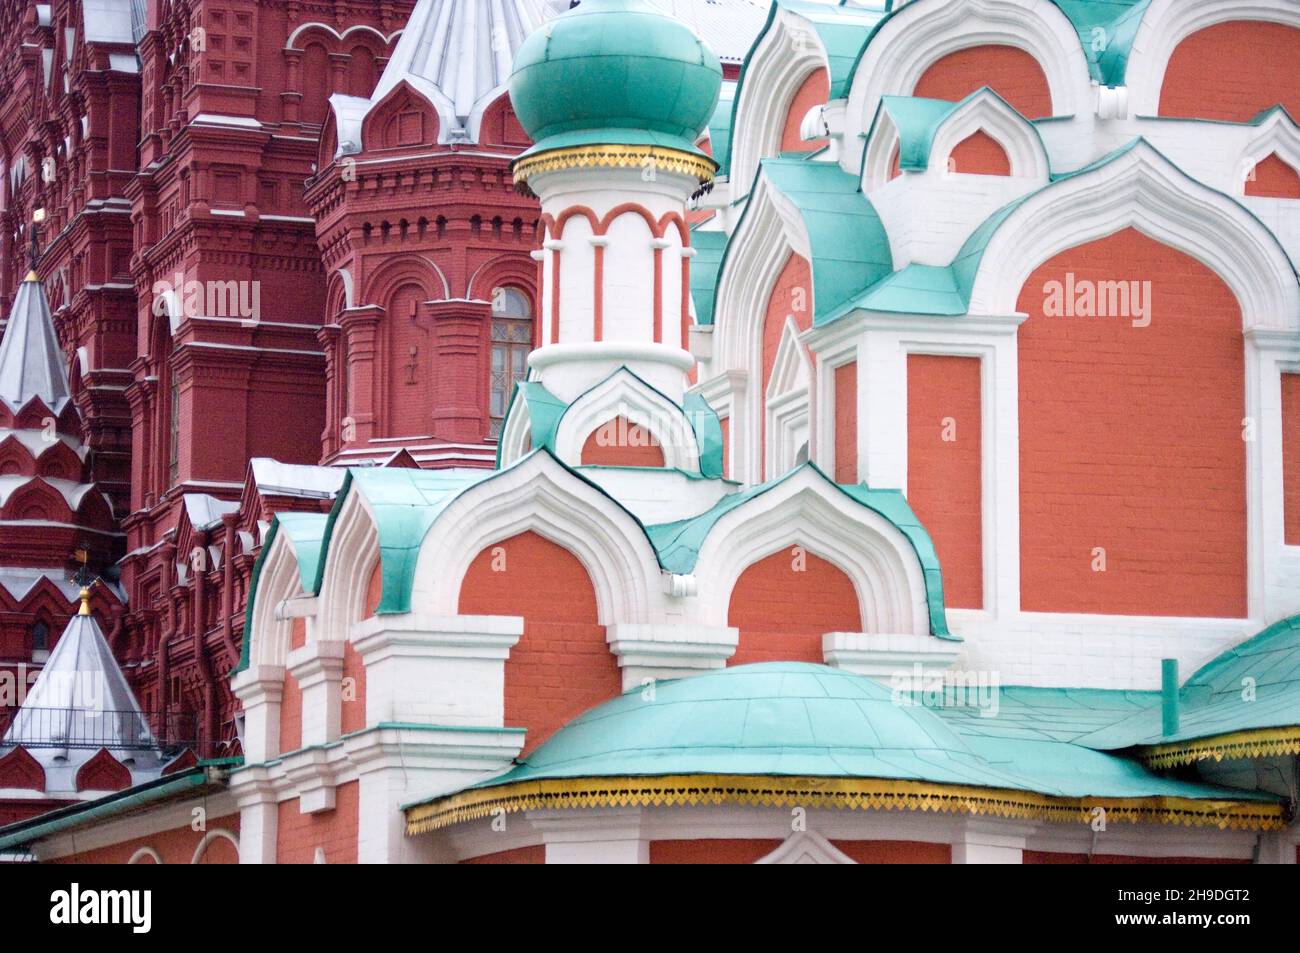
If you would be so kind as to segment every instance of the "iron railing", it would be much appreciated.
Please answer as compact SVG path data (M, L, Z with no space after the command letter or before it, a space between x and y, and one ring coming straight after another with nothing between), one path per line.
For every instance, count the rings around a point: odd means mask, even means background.
M156 750L168 751L197 746L197 717L191 713L171 712L113 711L20 707L0 707L0 747L91 749Z

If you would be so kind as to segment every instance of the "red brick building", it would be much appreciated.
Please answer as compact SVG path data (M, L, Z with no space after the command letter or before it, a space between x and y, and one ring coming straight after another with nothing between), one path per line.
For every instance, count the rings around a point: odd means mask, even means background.
M32 213L45 210L39 267L84 439L85 476L110 500L111 550L91 569L111 585L95 589L94 604L105 634L145 712L157 724L192 723L204 755L238 751L237 709L226 676L239 658L251 570L275 511L327 512L343 476L337 465L492 466L498 428L537 331L536 201L513 190L509 161L529 145L505 94L513 50L536 26L570 4L557 0L488 4L405 0L258 3L251 0L6 1L0 6L6 54L1 97L0 298L6 314L24 274ZM58 580L0 590L0 665L28 686L75 608L74 551L87 545L79 538L59 558ZM737 0L732 10L700 6L732 78L764 15L760 4ZM0 567L31 562L21 554L0 559Z

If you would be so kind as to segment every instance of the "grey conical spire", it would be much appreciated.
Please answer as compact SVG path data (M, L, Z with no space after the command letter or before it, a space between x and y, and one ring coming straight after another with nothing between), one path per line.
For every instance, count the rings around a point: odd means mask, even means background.
M135 759L154 745L148 723L87 604L88 596L83 589L82 610L70 620L1 742L0 747L23 745L48 771L54 767L75 768L106 747L118 760Z
M34 271L20 284L0 346L0 397L14 413L34 397L40 397L53 413L60 414L70 398L70 389L61 351L55 331L49 306L43 287Z

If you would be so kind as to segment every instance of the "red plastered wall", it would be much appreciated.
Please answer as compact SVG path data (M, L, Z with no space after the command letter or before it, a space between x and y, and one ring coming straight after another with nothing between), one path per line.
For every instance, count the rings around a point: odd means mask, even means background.
M1280 103L1294 116L1300 115L1300 28L1250 19L1217 24L1190 35L1177 46L1167 66L1161 89L1159 115L1239 122L1249 121L1263 110Z
M1030 316L1019 330L1019 377L1022 609L1036 611L1243 618L1246 607L1245 445L1243 440L1244 358L1240 308L1228 287L1204 265L1129 228L1115 235L1066 251L1040 266L1025 283L1017 307ZM1136 328L1129 317L1046 317L1047 282L1066 280L1069 272L1079 282L1151 280L1150 325ZM1094 571L1095 549L1104 550L1105 572Z
M326 864L355 864L357 860L359 793L359 782L351 781L338 786L335 791L336 805L333 810L314 814L302 814L299 809L299 799L295 798L278 803L277 848L277 863L310 864L315 862L315 851L319 847L324 850Z
M957 101L984 86L990 87L1027 118L1034 119L1052 115L1052 99L1046 76L1039 64L1031 54L1011 46L989 44L969 48L946 55L928 67L915 87L913 96L953 101Z
M560 727L589 708L621 693L621 680L616 660L605 641L605 629L598 621L595 591L583 564L566 549L530 531L485 548L472 562L461 585L458 610L463 614L522 616L525 620L525 633L511 651L505 667L505 725L527 728L526 750L530 751Z
M909 355L907 365L908 387L908 501L932 537L940 562L947 606L978 609L983 607L981 360L973 357Z
M728 624L740 628L738 649L727 664L733 665L769 661L823 662L822 634L834 631L859 632L862 628L858 599L852 581L836 566L812 553L786 548L754 563L741 573L730 598Z

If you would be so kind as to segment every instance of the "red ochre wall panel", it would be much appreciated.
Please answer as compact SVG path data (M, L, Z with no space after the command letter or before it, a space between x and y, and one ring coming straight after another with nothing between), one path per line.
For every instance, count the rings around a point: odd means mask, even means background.
M862 627L858 598L853 583L845 573L833 564L798 546L781 550L749 566L738 579L730 599L728 624L740 628L738 648L728 665L773 661L823 662L822 634L833 631L860 632Z
M1246 562L1244 404L1244 359L1240 308L1228 287L1201 263L1130 229L1062 253L1039 267L1023 286L1017 308L1030 315L1019 331L1019 381L1022 609L1036 611L1241 618L1246 613ZM1046 317L1047 283L1072 281L1077 295L1098 283L1150 280L1149 327L1134 327L1141 317Z
M948 167L950 172L960 174L978 174L1000 176L1011 176L1010 160L1003 146L981 129L956 145L949 156Z
M377 559L368 581L365 608L361 618L369 618L375 615L380 604L382 596L382 564Z
M803 141L800 136L800 128L804 117L813 107L827 103L830 91L829 76L824 68L818 68L805 79L795 94L788 109L779 151L784 152L810 152L818 150L827 144L827 140L822 139Z
M1177 46L1167 65L1161 89L1159 115L1239 122L1247 122L1264 110L1281 103L1294 116L1300 115L1300 28L1250 19L1217 24L1190 35Z
M945 603L950 607L975 608L983 607L981 360L973 357L909 355L907 365L908 391L908 501L933 539L943 575Z
M619 416L605 423L592 432L585 441L580 457L582 465L626 466L639 467L662 467L666 464L663 451L658 439L647 430Z
M463 860L459 863L467 864L545 864L545 845L534 845L526 847L510 849Z
M300 687L294 676L286 671L281 704L279 732L279 750L281 754L297 750L302 744L302 695ZM290 650L300 648L306 643L305 619L295 618L291 624Z
M526 751L531 751L561 726L590 707L621 694L621 679L617 663L606 642L604 626L599 625L594 587L582 563L566 549L532 532L526 532L485 548L471 564L460 587L459 610L462 614L522 616L525 620L525 633L511 651L505 666L505 725L527 728Z
M337 786L335 790L336 804L333 810L312 814L301 814L297 798L278 803L277 850L277 862L284 864L310 864L315 862L315 852L318 847L324 849L326 864L355 864L357 860L359 793L359 782L351 781Z
M972 47L946 55L928 67L918 82L913 95L919 97L956 101L985 86L990 87L1027 118L1034 119L1053 115L1050 90L1045 73L1032 55L1015 47L991 44Z
M149 847L158 852L164 864L190 864L199 845L209 831L220 829L228 830L238 838L240 818L238 814L207 819L202 831L193 831L188 824L182 827L130 839L119 843L50 860L51 864L126 864L139 849ZM199 863L237 863L238 857L233 845L223 838L214 838L205 849Z
M1245 194L1249 196L1269 198L1300 199L1300 173L1274 153L1256 164L1251 175L1245 183Z
M842 484L858 483L857 363L850 362L835 369L834 381L835 395L834 419L835 481Z
M1283 474L1284 494L1285 544L1290 545L1300 545L1300 373L1282 374Z

